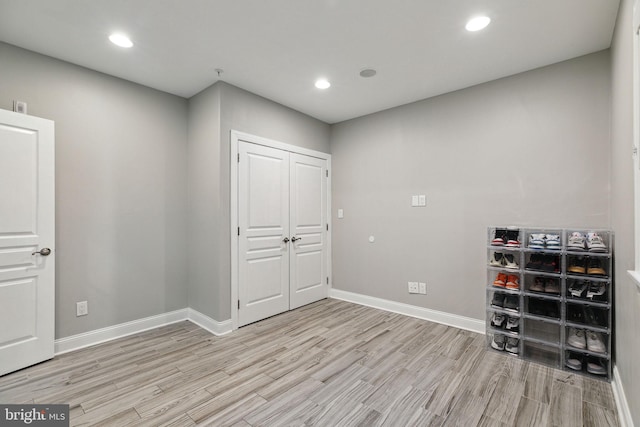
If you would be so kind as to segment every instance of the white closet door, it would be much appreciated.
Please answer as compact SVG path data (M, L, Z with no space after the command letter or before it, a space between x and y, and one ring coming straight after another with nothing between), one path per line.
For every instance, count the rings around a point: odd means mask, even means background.
M327 208L327 173L326 160L293 153L290 157L290 177L291 257L290 308L293 309L327 297L328 293L327 272L327 220L326 216Z
M0 376L54 357L55 258L54 251L54 125L51 121L6 111L0 109Z
M238 325L242 326L288 310L289 306L289 244L284 242L284 238L289 236L289 152L249 143L239 142L238 187L239 260L238 283L239 306L238 317Z

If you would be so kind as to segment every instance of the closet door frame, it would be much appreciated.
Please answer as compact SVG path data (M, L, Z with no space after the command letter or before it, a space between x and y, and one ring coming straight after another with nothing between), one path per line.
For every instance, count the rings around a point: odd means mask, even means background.
M332 289L332 255L331 246L332 240L331 236L333 227L332 223L331 208L331 154L316 151L238 131L231 129L230 136L230 214L231 248L231 310L232 330L238 329L238 271L239 266L238 251L238 168L239 142L241 141L273 148L326 160L328 174L327 185L326 217L328 226L327 237L327 261L328 290Z

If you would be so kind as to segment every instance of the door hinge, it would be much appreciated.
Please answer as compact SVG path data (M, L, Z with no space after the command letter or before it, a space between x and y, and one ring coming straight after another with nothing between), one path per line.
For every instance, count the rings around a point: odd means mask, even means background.
M238 227L237 230L237 235L240 236L240 227Z
M329 231L329 225L327 222L326 226L326 230Z
M329 279L327 275L326 279L326 283L329 284Z
M240 162L240 155L238 152L237 157L237 162Z
M326 171L326 176L328 179L328 168Z
M240 302L238 299L237 304L237 308L240 309Z

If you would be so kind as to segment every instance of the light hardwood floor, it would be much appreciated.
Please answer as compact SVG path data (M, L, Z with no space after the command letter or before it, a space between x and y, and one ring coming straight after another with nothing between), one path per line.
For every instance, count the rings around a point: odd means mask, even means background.
M278 426L301 425L332 426L438 426L443 425L480 426L599 426L618 425L611 386L607 383L522 361L514 357L485 350L485 336L434 323L335 300L328 299L248 326L226 336L216 337L190 322L182 322L56 357L52 360L0 378L0 403L69 403L71 410L71 425L147 425Z

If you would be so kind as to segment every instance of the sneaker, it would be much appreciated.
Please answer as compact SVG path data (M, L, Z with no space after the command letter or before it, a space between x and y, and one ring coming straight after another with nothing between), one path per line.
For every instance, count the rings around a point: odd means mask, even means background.
M581 274L585 274L586 272L586 261L584 258L580 257L575 257L577 258L572 258L569 264L567 271L571 273Z
M539 277L535 277L534 279L534 283L530 286L529 290L535 292L544 292L545 290L544 282L543 278Z
M606 272L602 266L602 263L600 259L594 258L590 258L588 262L587 274L594 275L606 275Z
M545 234L541 234L535 233L537 234L532 234L529 236L529 240L528 247L532 249L544 249L545 247Z
M582 355L578 353L570 352L568 357L565 362L565 365L570 369L579 371L582 370L583 362L583 357Z
M560 260L558 256L550 255L544 255L543 258L542 265L540 269L543 271L552 272L559 272L559 270Z
M596 375L607 375L607 370L605 364L605 362L601 359L593 357L589 357L587 361L587 372Z
M505 348L506 351L513 354L518 354L519 352L519 339L510 337L507 340Z
M491 320L491 326L498 328L502 328L504 323L505 323L506 317L504 314L494 313Z
M538 299L532 298L530 298L528 302L528 313L533 314L539 316L544 316L546 315L545 308L542 301Z
M569 334L567 340L567 344L575 348L580 349L586 349L585 330L569 327Z
M543 255L541 254L534 253L530 255L530 258L528 263L527 263L525 267L526 269L535 270L540 270L542 266L543 259Z
M494 293L493 296L491 303L491 306L498 308L503 308L504 306L505 299L505 295L501 293Z
M512 332L519 332L519 318L517 317L510 317L509 315L505 328L506 330Z
M607 248L603 241L602 237L595 232L587 233L586 244L587 249L591 252L607 252Z
M544 287L544 291L545 293L556 294L560 294L560 288L559 284L556 280L552 279L546 279L545 282Z
M515 295L507 295L505 299L504 304L504 308L507 310L514 311L518 311L519 309L519 297Z
M586 336L586 345L588 350L593 352L600 353L606 353L606 346L603 338L601 334L597 332L591 331L587 331Z
M607 327L608 322L607 321L606 311L601 309L589 307L584 307L584 314L587 324L592 326L599 327Z
M596 301L604 298L598 298L604 295L606 291L606 286L604 282L588 282L588 290L586 296L588 298L594 300L594 296Z
M491 343L491 347L502 352L505 348L506 337L502 335L497 334L496 336L495 334Z
M519 289L519 277L515 275L509 275L507 279L506 285L505 285L507 289Z
M557 250L561 249L560 235L558 234L546 234L545 245L546 245L546 249L551 250Z
M504 246L507 242L507 230L505 229L496 229L494 234L494 238L491 242L491 245L496 246Z
M505 287L507 279L507 275L504 273L498 273L495 280L494 279L493 285L499 287Z
M573 304L569 305L568 303L567 307L567 311L566 315L569 322L584 324L585 322L584 318L584 314L580 306L578 306Z
M492 266L501 267L504 265L504 258L502 253L498 252L493 252L490 258L489 264Z
M572 296L576 298L581 298L584 292L587 287L587 282L580 280L573 280L572 284L569 287L569 291Z
M575 251L581 251L585 250L585 237L582 233L578 232L573 232L569 238L567 245L567 249Z
M519 233L519 229L507 229L506 232L507 241L505 246L508 247L520 247L520 242L518 239Z
M512 254L506 254L503 256L504 264L505 268L512 269L519 269L519 265L517 263L514 255Z

